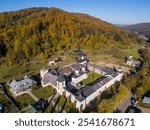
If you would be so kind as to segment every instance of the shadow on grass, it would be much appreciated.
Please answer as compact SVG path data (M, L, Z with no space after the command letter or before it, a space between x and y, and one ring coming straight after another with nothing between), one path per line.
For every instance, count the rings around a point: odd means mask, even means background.
M63 104L63 106L62 106L60 111L58 112L62 113L65 107L67 102L67 98L66 98Z
M56 92L48 102L48 104L50 104L56 95L57 94Z
M134 106L130 105L130 107L129 105L125 112L126 113L141 113L141 110L138 108Z
M60 99L61 96L59 96L52 109L52 112L54 112L56 108L58 103L59 103Z

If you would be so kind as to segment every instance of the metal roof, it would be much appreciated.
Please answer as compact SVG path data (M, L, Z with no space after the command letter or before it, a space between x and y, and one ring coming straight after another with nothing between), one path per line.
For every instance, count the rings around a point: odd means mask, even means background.
M47 73L42 80L42 82L46 83L45 84L50 82L52 84L55 86L57 85L57 78L59 77L50 73Z
M71 66L73 70L80 70L83 66L84 68L84 65L77 63L73 63L75 64L69 65Z
M143 102L143 103L150 104L150 98L146 97L144 97Z
M97 82L90 86L86 86L80 90L76 92L76 96L77 94L76 99L81 102L86 98L96 91L97 90L103 86L111 80L113 79L109 76L105 76L103 77L97 81Z
M72 76L73 78L77 78L81 76L87 72L82 72L81 70L78 74L74 73Z
M14 79L12 80L9 85L10 85L10 87L13 91L17 93L25 90L30 88L33 84L33 83L37 83L35 81L26 76L25 75L24 79L20 80L21 81L17 81Z
M59 75L57 81L62 82L66 81L65 80L64 76L63 75Z
M52 74L57 75L59 74L56 69L52 69L51 72Z
M68 74L70 75L73 71L72 67L71 66L67 66L62 69L60 70L64 73L63 74L69 75Z

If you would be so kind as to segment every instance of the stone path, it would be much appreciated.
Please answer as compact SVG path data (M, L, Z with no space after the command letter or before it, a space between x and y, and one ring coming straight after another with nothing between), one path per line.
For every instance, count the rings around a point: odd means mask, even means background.
M131 103L131 99L132 95L130 93L127 98L126 98L122 101L120 103L117 108L120 112L124 113L128 107L129 106L133 105Z
M29 90L28 94L31 98L37 102L39 99L30 91Z
M53 95L48 98L47 99L47 100L50 105L50 103L51 101L54 109L54 110L57 109L58 105L54 100L60 96L60 94L56 94L54 95ZM37 102L39 99L30 91L29 90L28 94L31 98ZM59 106L59 109L61 113L66 113L66 111L62 109L63 108Z

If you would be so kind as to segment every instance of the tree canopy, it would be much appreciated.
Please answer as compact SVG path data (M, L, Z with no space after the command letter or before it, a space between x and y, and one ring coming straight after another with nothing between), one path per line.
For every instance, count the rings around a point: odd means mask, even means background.
M71 13L55 8L30 8L22 10L13 12L0 13L0 57L6 57L7 64L12 65L18 63L22 63L22 62L31 60L33 57L38 56L44 59L49 57L58 51L66 49L82 48L87 49L94 49L96 50L101 48L105 48L113 44L120 46L121 45L130 45L136 43L137 39L134 35L128 32L113 25L96 18L90 16L85 14Z

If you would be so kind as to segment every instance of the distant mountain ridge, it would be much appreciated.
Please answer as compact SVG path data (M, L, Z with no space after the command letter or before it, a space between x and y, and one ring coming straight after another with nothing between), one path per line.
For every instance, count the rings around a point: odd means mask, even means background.
M120 27L125 27L129 25L125 24L114 24L115 26Z
M142 23L131 25L130 25L124 27L130 31L135 32L142 35L149 37L150 37L150 22L148 23Z

